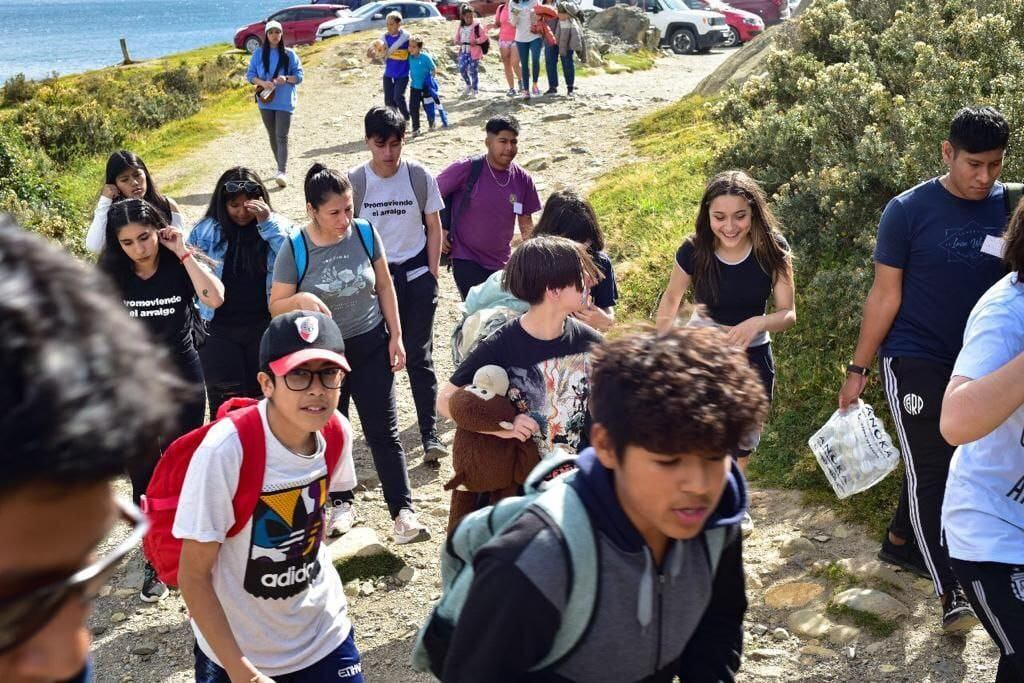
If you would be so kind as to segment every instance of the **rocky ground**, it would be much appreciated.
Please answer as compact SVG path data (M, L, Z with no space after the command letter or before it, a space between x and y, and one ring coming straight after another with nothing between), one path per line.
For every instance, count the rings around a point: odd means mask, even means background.
M805 506L795 492L754 490L753 515L759 526L746 545L749 607L745 661L740 681L982 681L994 678L995 650L980 628L962 637L943 637L938 628L938 608L927 583L870 562L878 544L859 529L839 524L829 509ZM728 55L724 51L684 57L667 54L648 72L581 78L576 98L541 98L528 105L505 97L499 62L488 56L478 99L460 99L456 73L444 72L441 89L453 126L412 139L405 151L437 171L456 159L483 151L483 122L496 112L513 111L523 124L519 160L531 167L542 195L567 184L585 188L602 172L635 157L624 128L637 117L684 95ZM396 547L390 541L390 524L364 444L356 444L357 467L366 489L356 499L362 527L337 545L391 552L406 566L398 575L346 584L367 681L429 681L406 666L414 633L441 593L437 558L448 510L442 485L452 474L446 461L439 470L423 464L408 383L403 374L398 391L402 436L406 447L417 509L434 534L432 542ZM380 67L364 63L361 43L337 44L318 66L307 70L291 134L290 188L271 192L275 209L299 221L304 215L300 178L314 159L344 170L366 159L361 118L369 106L380 101ZM183 602L177 594L152 607L136 599L141 580L140 558L136 552L102 593L91 620L98 681L177 682L192 680L192 639ZM268 177L274 169L265 135L254 114L249 125L196 151L176 168L160 169L159 179L179 189L173 194L193 220L202 215L215 179L229 165L250 165ZM445 275L437 315L435 356L441 380L452 374L449 336L460 315L454 281ZM834 595L857 588L835 600L881 613L878 619L826 610ZM450 33L446 27L427 32L428 46L438 46ZM452 424L443 425L444 437L450 441Z

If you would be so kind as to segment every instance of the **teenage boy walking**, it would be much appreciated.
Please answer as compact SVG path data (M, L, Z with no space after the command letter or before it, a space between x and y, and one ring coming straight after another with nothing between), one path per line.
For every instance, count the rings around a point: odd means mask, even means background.
M193 455L183 485L172 534L183 541L178 574L181 591L190 612L195 636L195 675L197 683L266 682L275 679L298 683L340 680L362 683L361 665L341 583L323 543L328 492L352 489L356 483L351 453L352 434L348 421L337 410L341 386L349 369L340 330L327 315L306 311L293 311L273 318L261 341L259 381L265 397L258 405L266 443L266 464L260 497L251 519L235 536L226 536L234 523L232 502L244 454L239 433L230 419L215 423ZM340 420L344 439L342 453L329 482L325 455L326 441L321 432L334 415Z
M483 157L465 159L454 163L441 172L437 179L442 197L448 198L452 229L444 236L443 252L450 254L452 271L463 301L472 287L482 283L493 273L503 268L510 258L512 239L516 225L523 240L529 239L533 229L532 215L542 208L533 180L527 171L514 162L518 149L520 127L516 117L506 114L491 118L486 124L486 153Z
M743 640L742 622L746 607L739 524L748 501L744 478L730 456L746 434L759 425L767 409L763 389L745 357L731 352L721 331L706 329L675 329L662 336L649 330L607 342L594 348L591 403L593 447L578 456L578 471L567 481L582 501L597 543L597 601L587 629L568 655L544 670L530 671L552 648L574 580L559 528L546 514L528 509L509 528L481 549L474 560L474 576L444 663L444 682L671 681L677 676L688 682L732 681L739 667ZM721 554L711 551L704 530L725 527Z
M505 270L501 288L529 304L528 312L509 322L479 343L460 365L439 393L438 406L440 413L450 418L449 400L457 388L471 384L477 370L486 365L496 365L506 370L510 383L508 395L519 411L512 428L493 433L502 438L525 440L535 437L542 459L559 447L574 454L588 445L589 349L603 338L600 334L572 316L588 306L590 285L602 279L585 246L562 237L539 236L526 241L517 248Z
M348 172L353 188L353 208L355 216L369 221L381 237L394 283L407 358L406 364L426 460L433 461L448 454L437 435L435 405L437 394L437 382L432 358L434 321L439 291L438 283L442 233L439 212L444 206L437 182L426 168L415 162L402 159L406 130L406 121L395 108L372 107L364 117L365 139L372 159Z
M1010 129L1004 117L992 107L961 108L951 123L948 139L942 143L942 155L949 172L914 187L889 201L880 221L874 255L875 279L866 301L858 341L839 399L840 410L856 402L863 391L873 359L878 354L890 411L897 429L906 468L905 492L879 557L911 566L910 542L899 543L906 515L942 606L942 628L948 632L964 631L979 623L951 569L948 552L941 540L940 515L953 448L943 438L939 429L941 402L961 345L968 315L982 294L1004 274L999 244L1007 219L1004 185L998 182Z
M152 445L176 420L177 391L184 389L170 371L163 352L152 345L139 323L129 318L108 280L50 244L0 217L0 281L5 291L0 299L0 362L0 437L5 447L0 452L0 548L0 654L0 680L9 683L70 680L81 683L91 680L87 665L90 637L85 623L93 599L141 539L147 526L143 515L130 501L114 498L112 481L152 452ZM116 522L126 520L132 529L120 544L107 540Z

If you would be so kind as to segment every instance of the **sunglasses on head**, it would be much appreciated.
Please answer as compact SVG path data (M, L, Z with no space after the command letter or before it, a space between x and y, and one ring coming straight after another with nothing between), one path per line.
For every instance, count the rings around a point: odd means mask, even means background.
M245 180L233 180L224 182L224 188L227 193L232 194L244 192L249 195L263 195L263 189L260 184L253 181Z
M6 652L25 642L47 625L69 599L76 599L86 602L92 601L118 568L120 562L131 550L139 545L148 528L148 522L141 510L129 502L117 498L116 503L120 512L120 518L131 526L131 532L110 553L64 579L37 588L15 597L0 600L0 653Z

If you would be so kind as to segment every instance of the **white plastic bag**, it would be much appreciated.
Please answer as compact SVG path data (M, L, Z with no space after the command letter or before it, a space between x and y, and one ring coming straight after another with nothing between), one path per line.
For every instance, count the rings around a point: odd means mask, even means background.
M837 410L820 430L812 436L808 443L816 458L838 497L842 499L870 488L886 477L897 465L901 455L870 406L858 400L857 405L842 412Z

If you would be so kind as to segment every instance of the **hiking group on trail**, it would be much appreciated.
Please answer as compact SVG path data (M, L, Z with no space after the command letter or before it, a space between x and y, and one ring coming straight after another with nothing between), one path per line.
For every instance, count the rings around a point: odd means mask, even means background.
M100 258L93 268L7 222L0 226L0 306L6 477L0 485L0 542L20 550L0 557L0 680L89 681L87 606L141 540L146 559L140 599L156 602L178 587L192 619L195 681L206 682L365 680L358 639L324 540L350 531L358 518L353 443L365 438L399 545L442 535L442 595L420 630L411 654L413 668L449 681L733 681L742 663L746 599L742 539L755 531L744 472L768 418L777 374L771 339L797 324L796 259L761 185L743 170L722 171L707 183L691 234L678 247L652 327L627 328L616 313L620 284L595 209L574 190L559 190L542 202L530 173L515 163L521 130L515 116L500 114L484 124L485 148L437 173L403 154L410 118L414 127L432 69L414 66L412 112L404 104L409 72L385 72L389 106L373 106L363 118L367 162L346 171L314 162L303 178L306 220L298 225L274 211L263 178L247 167L228 168L216 181L205 216L187 231L175 200L162 195L141 158L124 150L111 155L87 244ZM858 403L877 354L907 470L903 493L879 557L932 578L946 633L983 625L1000 652L996 681L1024 681L1024 384L1024 312L1019 277L1024 264L1024 215L1018 186L998 182L1010 129L1003 115L990 107L966 107L954 117L941 154L948 171L895 197L882 214L874 256L875 276L839 399L841 409ZM413 506L406 453L399 438L396 373L407 372L426 463L453 456L451 517L445 531L424 524ZM259 87L277 91L260 105L284 187L289 116L302 66L269 32L254 72ZM465 315L455 334L457 369L439 382L433 358L440 284L448 269L459 291ZM515 0L497 22L515 26L524 84L536 88L537 46L526 20L537 0ZM467 15L455 35L467 89L475 89L475 19ZM135 504L115 498L111 481L128 473ZM454 453L441 441L439 417L455 423ZM123 543L107 543L118 519L132 528ZM360 415L360 431L348 422L350 400ZM678 315L690 290L695 306Z

